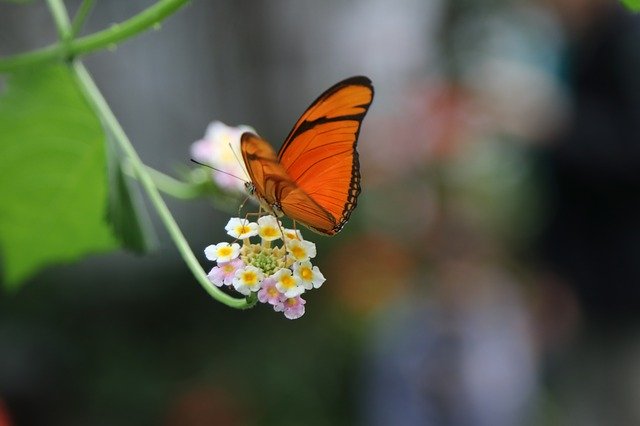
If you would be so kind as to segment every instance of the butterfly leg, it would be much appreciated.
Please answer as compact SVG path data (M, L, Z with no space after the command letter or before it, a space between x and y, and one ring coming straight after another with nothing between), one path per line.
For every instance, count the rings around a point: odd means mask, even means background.
M251 197L252 196L247 196L242 202L239 206L238 211L238 217L240 217L241 213L241 211L244 207L246 203Z
M285 249L285 263L286 261L286 254L288 251L286 240L285 236L284 231L280 223L280 221L276 216L276 222L280 231L282 237L283 245Z
M271 215L271 213L264 211L262 207L259 207L259 211L257 212L247 212L245 215L244 220L247 221L250 216L257 217L261 217L267 215ZM274 216L279 229L285 250L286 253L288 251L284 231L281 225L280 220L275 216Z

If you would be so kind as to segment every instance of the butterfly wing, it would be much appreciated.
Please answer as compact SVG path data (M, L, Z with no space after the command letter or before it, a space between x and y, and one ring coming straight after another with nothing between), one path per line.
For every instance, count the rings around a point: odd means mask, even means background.
M280 199L283 211L289 216L322 233L332 235L340 231L355 207L360 190L360 176L358 156L356 149L361 123L373 99L374 91L370 80L366 76L350 77L336 84L319 96L298 120L289 134L278 154L277 160L292 182L333 219L331 227L326 221L316 222L318 215L316 211L305 204L294 204L285 199Z
M289 217L302 223L319 232L335 227L336 223L334 218L296 185L278 160L275 152L269 143L254 134L246 132L241 136L241 152L250 177L254 187L254 194L266 210L277 215L279 209Z

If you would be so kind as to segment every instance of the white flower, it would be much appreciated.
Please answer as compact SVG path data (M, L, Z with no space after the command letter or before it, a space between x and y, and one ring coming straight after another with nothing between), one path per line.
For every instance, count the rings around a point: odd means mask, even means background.
M300 279L296 276L293 275L291 269L283 268L278 271L272 276L276 281L276 286L277 290L284 294L288 298L292 298L304 293L305 290L301 283Z
M274 216L270 215L260 217L257 221L258 227L258 233L263 241L272 241L281 238L281 234L280 229L279 222Z
M261 283L264 278L263 270L251 265L246 266L246 267L238 269L233 280L233 287L239 292L244 295L248 295L252 292L259 291Z
M238 257L240 250L240 246L236 243L230 244L226 242L222 242L215 245L210 245L205 248L205 256L210 260L220 262L228 262Z
M316 248L315 244L309 241L289 240L286 245L287 250L293 259L298 262L306 261L316 256Z
M298 262L294 263L293 268L294 274L299 277L303 287L307 290L314 288L319 288L323 284L326 279L325 278L317 266L312 266L311 262L307 261L302 262Z
M258 234L258 226L255 222L250 222L246 219L235 218L231 218L225 227L225 229L229 235L237 239L243 239L248 238L254 236Z
M280 221L273 215L260 216L256 222L251 222L246 218L231 217L225 227L228 234L237 240L242 240L241 244L223 242L206 247L205 252L207 259L217 262L206 277L217 287L231 286L239 293L245 296L250 296L246 300L247 304L257 301L272 306L275 311L282 312L287 319L297 319L304 315L306 302L301 296L308 290L321 287L326 280L317 266L313 266L310 259L316 256L316 246L313 242L304 240L301 231L294 229L283 229ZM281 238L282 242L271 242Z
M301 232L297 229L284 229L283 232L285 241L294 240L298 240L302 241L303 239Z
M240 150L240 141L241 135L245 132L257 133L252 127L243 125L236 127L227 126L223 122L215 121L209 124L204 138L191 145L191 154L194 159L198 161L239 177L243 178L248 176L246 172L239 156ZM231 190L244 191L244 181L233 177L226 174L213 171L213 178L217 184L226 189Z

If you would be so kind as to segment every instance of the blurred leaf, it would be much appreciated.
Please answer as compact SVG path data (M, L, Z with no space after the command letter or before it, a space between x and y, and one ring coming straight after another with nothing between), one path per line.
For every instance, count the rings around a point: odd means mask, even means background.
M622 3L626 6L628 10L635 12L640 12L640 0L622 0Z
M132 189L129 181L122 168L122 158L113 141L107 140L108 173L109 177L108 218L114 232L123 246L135 252L142 253L152 249L157 240L151 226L151 222L139 193Z
M105 251L116 247L117 243L105 218L107 193L106 157L103 132L99 122L80 92L68 68L61 64L37 69L25 69L8 76L6 92L0 97L0 247L4 261L4 282L8 288L17 288L19 283L44 266L59 262L74 261L89 253Z

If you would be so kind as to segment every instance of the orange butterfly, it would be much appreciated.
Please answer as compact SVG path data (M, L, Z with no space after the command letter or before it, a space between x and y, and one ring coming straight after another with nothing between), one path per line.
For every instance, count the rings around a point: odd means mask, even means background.
M374 93L371 82L367 77L355 76L337 83L318 97L296 122L277 155L269 143L250 132L243 133L241 139L241 153L251 181L246 183L247 191L256 197L266 211L279 217L285 215L319 233L332 236L342 229L356 205L358 196L361 190L358 154L356 148L361 123L371 104Z

